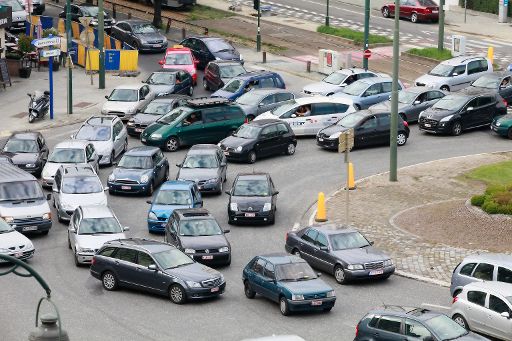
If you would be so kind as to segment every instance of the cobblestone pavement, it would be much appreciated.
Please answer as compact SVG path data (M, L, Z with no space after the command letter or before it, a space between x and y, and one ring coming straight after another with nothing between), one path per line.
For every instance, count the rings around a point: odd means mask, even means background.
M432 243L401 229L392 222L394 216L409 208L442 201L467 198L484 190L483 184L460 180L460 175L473 168L486 164L509 160L512 153L494 153L467 156L435 161L403 168L398 171L398 182L388 182L389 173L378 174L358 181L356 190L350 191L350 225L355 226L371 240L375 241L375 245L391 254L396 264L398 274L439 284L449 286L452 271L466 255L486 250L453 247L439 243ZM346 224L346 191L340 190L327 200L327 216L329 221L341 224ZM450 229L450 224L447 220L446 229Z

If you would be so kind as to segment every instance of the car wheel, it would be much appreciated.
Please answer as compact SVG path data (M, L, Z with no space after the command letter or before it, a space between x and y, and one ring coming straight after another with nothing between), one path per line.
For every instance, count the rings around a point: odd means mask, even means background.
M289 143L286 150L286 154L289 155L293 155L295 153L295 149L296 149L294 144L293 143Z
M118 286L118 282L116 276L111 271L107 271L102 274L102 284L105 289L109 291L117 290Z
M291 253L295 256L301 258L301 255L299 250L297 249L293 249Z
M445 91L450 91L450 90L449 86L445 85L441 86L440 90Z
M510 128L507 133L507 137L510 139L512 139L512 128Z
M287 316L290 314L289 307L288 303L285 297L282 296L279 301L280 310L283 316Z
M345 273L341 265L336 265L334 271L334 276L336 281L340 284L344 284L347 282L346 278Z
M418 21L418 17L417 13L412 13L411 18L411 22L413 23L417 23Z
M175 284L170 287L169 292L169 296L171 301L176 304L181 304L185 303L186 299L186 295L184 290L179 284Z
M453 136L457 136L461 134L462 132L462 126L460 122L461 121L456 121L452 123L451 133Z
M79 267L80 265L80 263L79 263L77 254L75 252L74 257L74 262L76 267Z
M399 113L399 115L404 122L408 122L407 119L406 115L404 114L406 113Z
M252 164L256 162L256 157L257 159L255 151L251 151L248 153L248 157L247 159L248 163Z
M387 7L382 7L382 16L385 18L389 18L389 8Z
M203 88L208 91L210 90L210 89L207 82L205 78L203 78Z
M152 180L148 188L146 193L148 197L149 196L152 196L154 191L154 186Z
M114 162L115 158L115 153L113 150L110 157L109 166L112 166Z
M188 93L188 94L191 98L193 95L194 89L193 91L193 86L190 86Z
M255 291L251 289L249 282L246 280L244 283L244 292L246 297L250 299L252 299L256 296L256 292Z
M132 45L132 46L134 49L135 50L139 50L139 48L140 48L138 43L134 41Z
M272 217L269 221L270 226L271 225L274 225L275 223L275 211L272 215Z
M463 316L459 314L455 314L452 318L455 322L459 324L459 325L467 330L471 330L469 328L469 326L466 320Z
M170 137L167 141L165 145L165 149L170 152L174 152L178 150L179 146L179 142L177 138L175 137Z
M164 182L169 180L169 169L167 169L165 175L164 174L164 179L163 183Z
M255 118L255 116L253 115L247 115L247 121L250 122L254 120Z
M398 146L402 146L406 144L407 140L407 135L403 132L399 132L397 136L397 144Z

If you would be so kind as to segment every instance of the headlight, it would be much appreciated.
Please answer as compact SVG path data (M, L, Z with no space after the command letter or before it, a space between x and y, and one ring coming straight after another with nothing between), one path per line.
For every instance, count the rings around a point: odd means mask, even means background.
M241 54L240 53L239 58L242 62L243 58L243 55Z
M33 244L30 242L28 243L26 243L23 249L25 250L29 250L34 248Z
M441 119L440 122L446 122L450 120L454 115L450 115L448 116L447 116Z
M134 120L130 120L127 124L129 126L133 126L135 124Z
M300 295L296 294L292 294L292 301L295 301L304 300L304 297L301 293Z
M76 248L78 252L89 253L94 253L94 250L89 248L84 248L78 247Z
M326 293L326 297L335 297L336 295L335 296L335 292L336 291L332 290Z
M214 183L218 182L218 178L212 178L214 179L209 179L205 182L210 183Z
M184 252L188 254L192 254L196 252L194 249L185 249Z
M339 138L339 137L341 134L341 132L337 132L329 136L329 139L335 139Z
M51 213L49 212L44 214L43 213L42 219L47 220L51 220Z
M158 220L158 219L155 213L151 211L150 211L148 215L148 219L153 220Z
M501 122L500 121L496 121L495 126L500 126L501 124Z
M386 267L391 266L393 265L393 261L390 259L386 260L385 260L383 265Z
M12 223L14 220L14 218L12 217L1 217L8 223Z
M263 207L263 211L266 212L266 211L270 211L272 207L272 204L270 203L265 203Z
M225 280L223 274L220 274L220 279L222 284Z
M143 183L147 183L149 180L149 176L147 175L142 175L140 179L141 182Z
M36 164L26 164L25 167L28 168L35 168L36 166Z
M229 247L221 247L223 248L219 248L219 252L229 252Z
M156 134L152 134L151 137L151 138L155 139L159 139L162 138L162 135L157 133Z
M109 174L108 181L114 182L112 181L115 181L115 176L116 175L112 174L110 176Z
M111 21L112 24L115 24L116 22L116 20L112 18Z
M238 204L236 203L230 203L230 210L233 211L238 211Z
M197 282L193 281L185 281L186 284L191 288L200 288L201 286L201 284Z
M352 264L347 266L347 269L352 270L362 270L364 269L363 265L359 264Z
M242 146L238 146L235 150L236 152L240 152L244 149L243 148Z

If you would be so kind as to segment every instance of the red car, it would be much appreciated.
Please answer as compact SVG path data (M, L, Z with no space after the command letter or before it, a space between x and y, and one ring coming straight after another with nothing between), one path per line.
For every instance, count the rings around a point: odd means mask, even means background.
M198 61L194 58L192 53L190 49L186 47L180 45L176 45L171 48L167 49L163 59L159 61L159 63L163 69L172 69L183 70L187 72L192 76L193 84L196 85L197 83L197 67Z
M432 0L400 0L400 17L410 19L414 23L421 21L428 21L437 22L439 18L439 6ZM395 15L395 3L384 5L381 9L382 15L386 18L391 17Z

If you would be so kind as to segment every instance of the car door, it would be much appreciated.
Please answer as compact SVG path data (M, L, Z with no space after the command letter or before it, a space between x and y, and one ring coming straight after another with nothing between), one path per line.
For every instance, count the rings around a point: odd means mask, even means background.
M188 95L190 92L190 88L193 87L193 80L191 75L187 72L180 71L182 82L182 87L181 94Z
M137 267L136 262L137 252L136 250L120 247L117 251L114 256L114 266L119 282L126 286L135 287L136 289L139 285L139 277L137 271Z
M204 69L210 60L210 52L208 48L204 42L196 39L195 44L197 48L198 56L199 64L198 62L198 67L202 69Z
M334 266L332 257L330 256L327 236L323 232L319 231L315 240L314 256L315 267L323 271L327 272L331 272Z
M293 134L290 133L292 133L286 124L285 122L277 124L277 133L280 138L279 138L278 142L279 146L277 148L275 152L277 153L286 152L288 147L289 143L291 143L293 139L292 138Z
M486 95L478 97L478 108L476 111L476 118L475 118L477 125L487 125L491 123L494 117L494 113L496 105L496 97L493 95Z
M461 115L461 119L463 128L466 129L474 127L478 125L479 123L478 103L479 101L478 97L469 101L463 109L462 108Z
M221 150L217 151L216 156L219 164L219 168L218 177L223 180L225 180L227 177L227 160L224 154L223 154Z
M228 108L220 106L216 107L212 107L203 109L202 115L204 126L202 133L202 141L205 143L216 143L225 138L228 134L229 127L227 127L226 112Z
M271 263L268 260L265 264L263 274L262 290L265 291L263 295L275 302L279 302L279 296L280 292L277 286L275 274L275 266Z
M470 82L468 75L466 71L466 67L465 63L460 65L456 66L452 72L452 76L449 84L451 92L456 91L457 91L466 87L469 86Z
M407 114L408 120L416 121L419 119L419 115L421 111L425 110L435 104L440 99L445 96L443 92L436 90L431 90L419 95L416 100L420 100L420 103L415 105L413 103L413 109L409 110ZM426 98L420 97L422 96L426 96Z
M155 178L154 184L158 184L164 181L165 172L163 160L164 157L163 154L161 156L161 151L159 151L154 154L153 153L152 159L154 170L154 180Z
M203 206L203 201L201 193L196 183L193 184L191 191L193 203L193 207L196 208L202 208Z
M385 113L376 115L377 119L377 129L374 140L369 143L375 145L390 144L390 113Z
M126 137L123 138L122 133L123 127L123 123L122 125L121 121L116 121L118 122L115 122L112 128L112 136L114 149L114 153L116 157L121 154L122 150L123 150L125 141L126 141Z
M488 301L488 309L489 307L488 317L486 325L487 325L489 334L504 340L510 339L512 336L512 319L510 318L512 313L512 304L503 298L490 294ZM502 316L501 313L507 313L509 317Z
M208 133L210 132L204 130L205 126L203 121L202 112L200 111L194 111L186 116L182 121L178 130L178 136L181 143L187 145L191 145L199 143L202 143L208 139Z
M179 222L176 215L173 213L169 218L165 233L165 237L164 241L181 249L179 244L179 239L178 235L179 231Z
M225 85L224 84L221 78L219 65L215 64L212 64L210 69L211 75L208 79L208 80L212 82L211 89L215 91L223 87Z
M76 209L70 221L68 228L68 237L69 243L73 252L76 253L76 235L77 235L80 224L81 217L79 209Z
M405 319L404 324L404 334L406 337L405 341L406 340L411 341L417 341L424 340L429 337L432 337L432 335L426 327L422 324L420 322L409 319Z
M85 151L87 163L98 173L99 167L99 158L95 150L95 149L92 143L86 145Z
M265 290L263 286L264 278L263 272L266 264L266 261L261 258L258 258L253 264L252 268L252 272L250 280L251 286L254 291L259 294L265 296Z
M46 160L47 160L49 151L47 147L43 137L41 136L39 136L37 140L38 141L39 149L39 153L41 157L42 163L43 161L43 167Z
M263 128L260 133L257 143L255 145L255 151L258 156L266 156L271 155L276 152L279 147L279 142L278 144L279 136L277 133L277 127L276 123L271 125Z
M405 336L401 335L401 330L402 318L394 316L381 316L372 332L373 340L384 341L392 341L403 340Z
M262 99L258 105L256 112L256 116L260 115L262 113L269 111L277 106L276 101L276 94L270 94L268 95Z
M372 105L380 102L381 100L380 99L382 95L382 83L375 83L377 84L373 84L364 92L359 100L361 108L361 109L365 109Z
M486 307L487 293L482 291L473 290L467 292L467 298L468 302L463 308L465 317L472 329L476 331L481 331L488 317L487 314L488 312Z
M55 174L53 183L52 188L54 203L58 210L61 206L61 194L60 196L61 185L62 175L60 167Z
M160 271L154 270L147 268L151 265L156 265L156 263L150 254L145 252L137 251L137 261L135 269L136 269L137 284L141 290L158 293L162 293L166 291L166 285L167 280L163 280L162 276Z
M332 124L332 120L331 116L333 116L336 110L336 107L334 103L325 102L323 103L313 103L311 106L311 114L308 119L306 116L306 122L304 126L306 136L307 135L315 135L322 129L331 124Z
M355 145L360 146L365 146L375 144L378 139L378 134L377 130L378 124L376 116L372 115L359 124L361 125L355 127L354 136L355 141Z
M305 135L305 128L304 126L306 122L307 117L298 115L297 112L303 106L299 105L298 105L281 115L279 118L285 120L291 127L296 135Z
M314 253L314 249L318 232L316 229L311 228L305 232L301 237L299 241L299 249L301 257L307 261L310 265L314 266L315 263L313 259Z
M412 11L412 1L410 0L400 0L400 17L409 18L410 18Z

